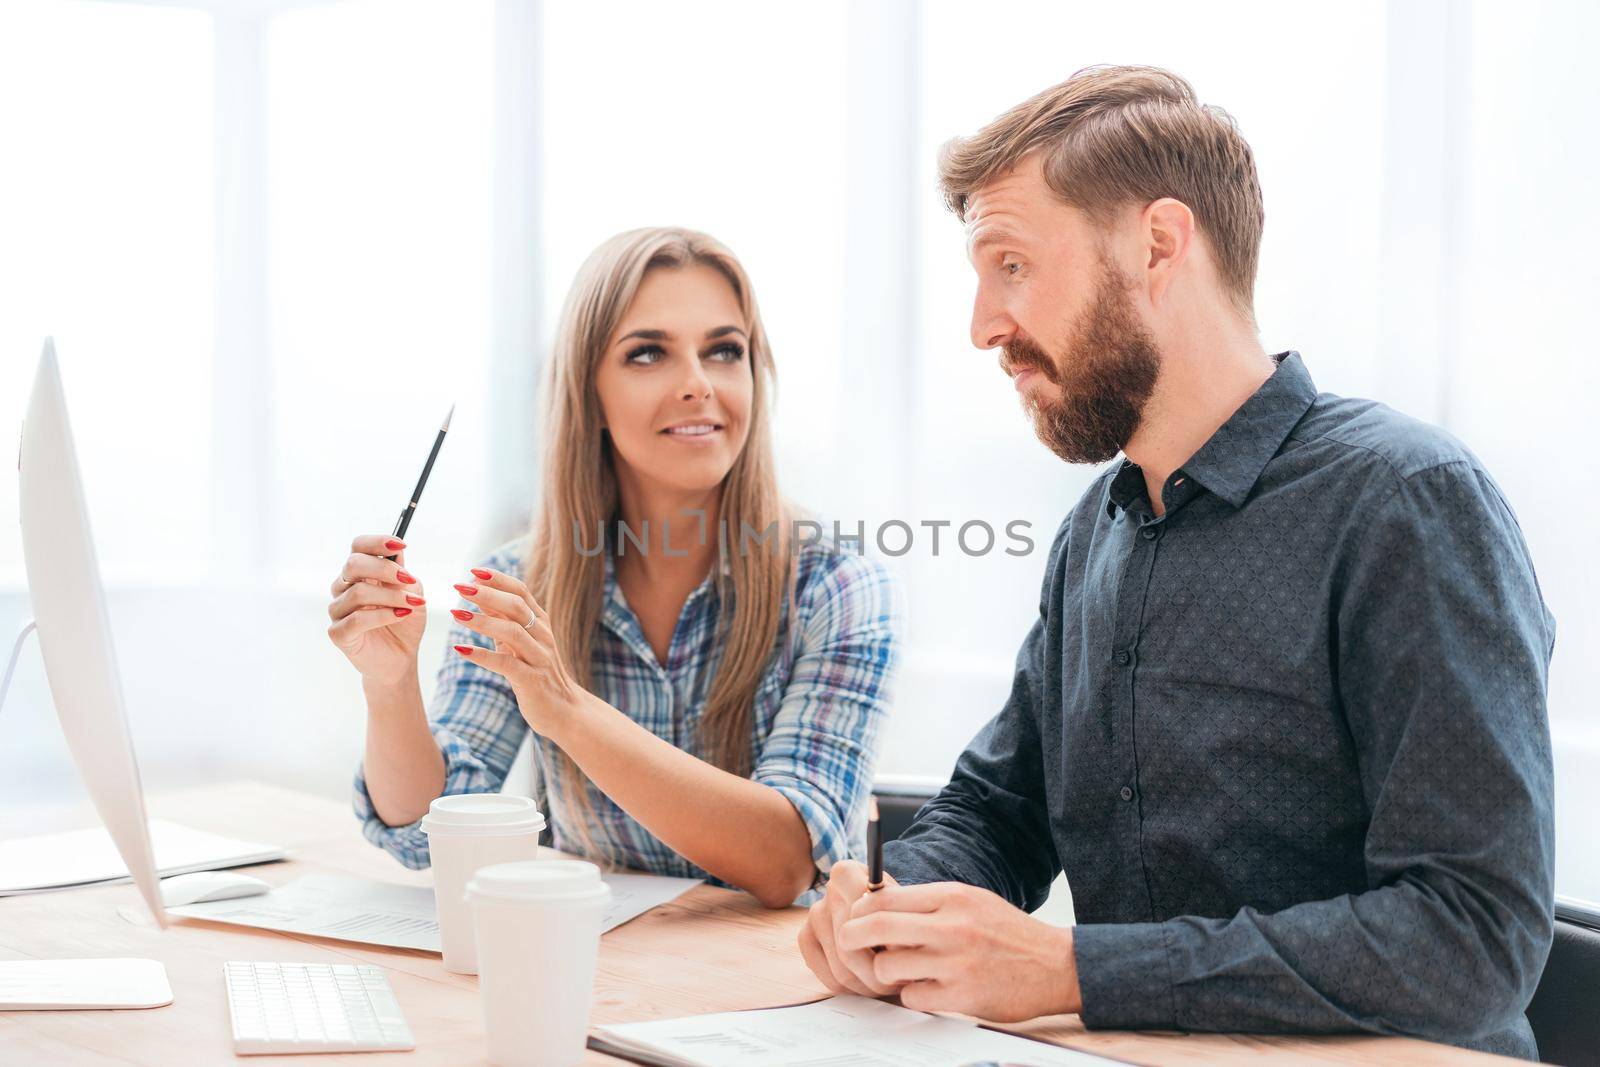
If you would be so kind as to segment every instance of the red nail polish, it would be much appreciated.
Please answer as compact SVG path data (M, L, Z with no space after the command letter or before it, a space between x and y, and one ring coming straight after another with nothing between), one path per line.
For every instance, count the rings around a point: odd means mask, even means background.
M488 581L492 579L493 573L487 569L477 568L472 568L471 572L474 576L483 581Z
M470 622L474 616L473 612L460 609L451 609L451 614L458 620L462 622Z
M396 616L401 617L407 616L413 611L409 608L394 608L393 611Z
M398 581L405 584L416 584L416 579L407 572L403 570L399 570L396 576Z
M462 584L458 583L453 587L465 597L475 596L478 592L478 587L474 585Z
M461 645L455 645L454 648L457 652L463 655L470 656L473 651L473 646Z
M401 540L394 538L390 538L385 543L385 547L392 551L398 551L405 548L406 544Z
M407 603L416 606L420 606L424 604L425 600L423 597L407 593L406 598Z

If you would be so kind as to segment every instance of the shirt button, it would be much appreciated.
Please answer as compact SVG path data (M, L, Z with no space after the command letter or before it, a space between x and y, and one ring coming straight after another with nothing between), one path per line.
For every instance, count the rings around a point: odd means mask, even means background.
M1153 524L1144 527L1141 532L1141 536L1145 539L1151 541L1157 539L1160 535L1159 527Z
M1125 786L1120 789L1119 795L1123 801L1130 801L1133 797L1133 791L1129 786Z
M1125 649L1120 649L1115 654L1115 661L1120 665L1127 665L1131 659L1130 653Z

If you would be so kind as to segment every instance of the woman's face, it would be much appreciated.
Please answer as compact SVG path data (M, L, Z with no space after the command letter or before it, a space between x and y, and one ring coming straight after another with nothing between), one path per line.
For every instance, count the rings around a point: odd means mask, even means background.
M634 481L639 487L702 491L718 486L736 461L748 435L753 383L746 326L736 293L726 277L712 266L695 264L680 268L662 267L649 269L603 353L595 380L603 423L612 437L619 481Z

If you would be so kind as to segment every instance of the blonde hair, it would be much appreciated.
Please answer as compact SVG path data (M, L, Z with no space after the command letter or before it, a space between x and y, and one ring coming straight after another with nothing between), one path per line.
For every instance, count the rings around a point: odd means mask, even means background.
M776 380L768 340L749 278L732 252L707 234L680 228L644 228L617 234L595 249L580 268L565 302L547 368L544 398L543 486L525 578L534 596L548 612L556 642L578 683L592 686L592 655L603 606L605 554L579 552L574 537L613 525L618 516L618 490L609 435L604 433L595 381L598 363L648 271L702 265L717 269L731 284L744 315L753 388L747 441L722 483L720 519L729 536L718 541L727 570L713 564L721 607L717 641L722 653L696 732L696 744L714 766L745 777L751 770L751 711L756 688L775 649L787 592L792 598L796 567L789 536L790 511L777 490L769 416ZM593 807L588 779L570 757L551 745L553 772L576 835L589 853L614 858L607 843L595 841L590 824ZM751 552L739 535L742 524L763 532L775 523L785 533Z
M939 161L941 191L949 208L963 218L971 194L1032 152L1041 149L1044 180L1056 194L1103 226L1110 222L1113 211L1130 203L1147 204L1163 197L1174 197L1190 208L1212 251L1223 288L1238 310L1253 321L1253 293L1264 221L1264 204L1252 152L1230 115L1216 106L1199 104L1190 83L1168 71L1146 66L1099 66L1086 68L1004 113L970 137L953 139L942 148Z

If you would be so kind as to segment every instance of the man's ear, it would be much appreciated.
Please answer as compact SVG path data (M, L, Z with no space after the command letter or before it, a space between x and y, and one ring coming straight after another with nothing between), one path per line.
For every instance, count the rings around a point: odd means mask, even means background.
M1144 209L1140 221L1140 231L1147 251L1146 274L1150 300L1154 303L1159 302L1188 258L1196 236L1194 216L1189 207L1177 199L1166 197L1154 201Z

